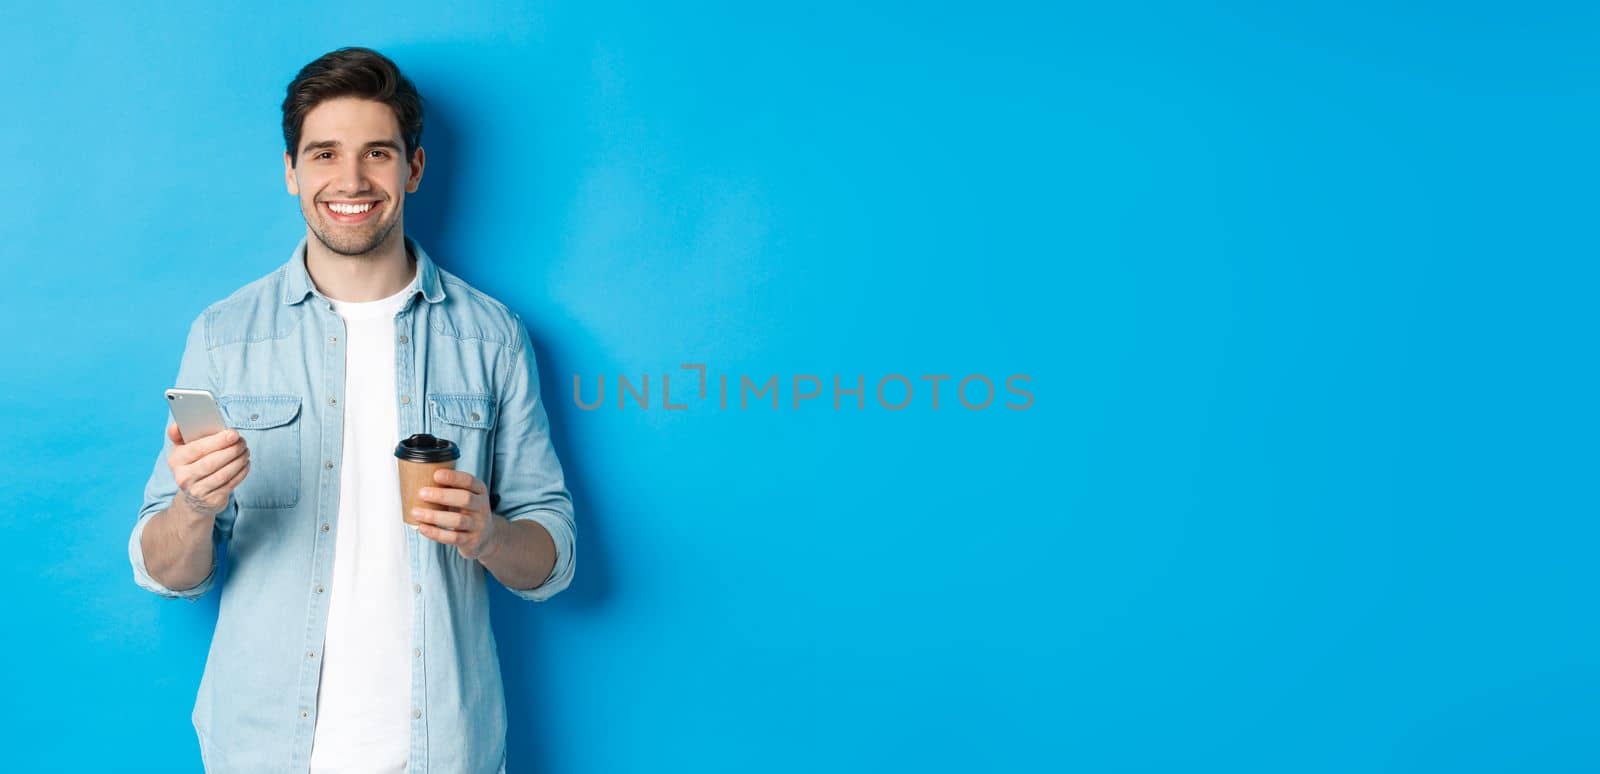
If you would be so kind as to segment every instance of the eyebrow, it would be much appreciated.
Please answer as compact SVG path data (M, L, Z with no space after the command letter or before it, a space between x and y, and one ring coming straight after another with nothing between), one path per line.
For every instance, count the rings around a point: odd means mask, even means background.
M311 152L324 149L337 149L342 147L342 143L336 140L323 140L306 144L300 152L302 156ZM378 147L390 149L397 155L403 154L403 149L396 141L387 139L367 142L362 148L367 149Z

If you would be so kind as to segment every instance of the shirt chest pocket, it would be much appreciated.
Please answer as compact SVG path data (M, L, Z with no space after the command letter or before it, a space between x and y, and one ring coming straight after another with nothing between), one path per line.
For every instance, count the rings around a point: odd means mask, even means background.
M456 468L466 471L487 482L487 464L497 417L495 397L486 393L434 393L427 397L432 426L431 431L435 436L453 441L460 447L461 456Z
M250 453L250 472L233 493L240 507L263 508L288 508L297 504L301 486L301 423L298 419L301 407L300 395L240 395L224 396L219 400L230 426L238 431L246 443Z

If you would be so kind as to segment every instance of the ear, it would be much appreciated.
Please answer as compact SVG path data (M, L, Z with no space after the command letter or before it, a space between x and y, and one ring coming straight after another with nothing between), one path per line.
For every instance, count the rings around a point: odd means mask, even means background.
M420 145L416 150L410 164L410 173L406 185L406 189L407 193L415 193L418 189L422 177L425 164L425 157L423 148Z
M290 195L299 197L299 188L297 179L290 154L286 151L284 154L285 176L286 187Z

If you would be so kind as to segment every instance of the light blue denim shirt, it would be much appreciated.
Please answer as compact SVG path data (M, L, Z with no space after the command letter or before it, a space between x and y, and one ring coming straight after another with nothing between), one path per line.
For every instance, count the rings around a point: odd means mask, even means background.
M174 387L207 388L217 397L229 426L238 430L251 451L251 470L215 521L213 572L195 588L165 588L146 571L140 538L149 518L168 507L177 490L167 459L173 443L164 441L128 544L137 585L163 596L195 600L216 585L218 562L227 561L216 626L192 717L208 772L301 772L308 771L329 603L340 492L345 385L344 322L308 276L303 237L287 263L204 310L191 325ZM556 568L540 586L512 593L539 602L568 587L574 573L574 510L551 439L530 338L518 314L435 265L410 237L405 238L417 265L415 291L394 319L399 438L425 432L455 440L462 452L456 466L487 484L492 511L511 520L532 519L547 528L557 548ZM412 591L411 743L408 774L504 772L506 713L497 648L490 624L487 570L455 549L405 529Z

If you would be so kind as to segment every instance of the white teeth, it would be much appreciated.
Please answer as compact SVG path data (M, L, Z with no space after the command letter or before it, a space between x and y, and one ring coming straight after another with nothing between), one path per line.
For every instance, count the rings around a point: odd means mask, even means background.
M336 203L328 203L329 210L342 214L358 214L366 212L374 205L370 202L360 205L352 205Z

